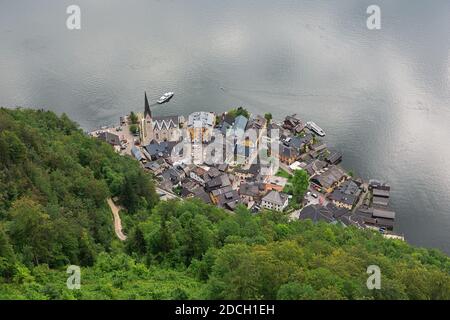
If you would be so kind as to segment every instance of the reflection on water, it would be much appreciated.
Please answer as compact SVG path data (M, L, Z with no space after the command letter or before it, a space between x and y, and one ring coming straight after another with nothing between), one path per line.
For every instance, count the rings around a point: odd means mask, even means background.
M360 0L338 1L157 1L77 0L82 12L82 31L68 31L65 27L67 1L23 1L0 1L0 105L42 107L66 113L87 129L117 122L120 115L143 108L143 93L146 89L150 100L156 100L164 91L175 91L176 95L170 103L157 108L154 112L161 115L178 113L187 114L195 110L208 110L220 112L242 104L254 112L272 112L277 119L294 112L308 120L313 120L328 132L327 142L344 152L344 165L365 178L373 177L388 180L393 186L392 199L397 215L397 229L413 244L441 248L450 254L450 150L447 146L450 136L450 25L449 21L450 5L447 0L438 0L426 3L422 1L377 1L382 11L382 30L370 32L365 26L365 11L371 1Z

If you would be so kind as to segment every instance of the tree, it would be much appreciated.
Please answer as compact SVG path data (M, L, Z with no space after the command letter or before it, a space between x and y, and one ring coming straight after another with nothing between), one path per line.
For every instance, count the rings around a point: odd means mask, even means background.
M132 124L138 124L138 116L133 112L131 112L130 115L130 120Z
M133 124L129 126L129 129L132 134L137 134L139 130L139 128L137 124Z
M247 120L250 116L250 113L243 107L238 107L237 109L233 109L229 110L227 114L233 118L234 119L239 116L243 116L247 118Z
M25 262L37 264L44 263L49 263L56 252L53 251L54 244L53 240L55 233L52 229L50 218L43 210L42 206L41 206L32 200L27 198L22 198L14 203L10 213L13 220L10 226L10 233L11 239L15 247L20 251L26 250L32 260Z
M270 113L265 113L265 114L264 116L267 122L268 125L271 121L272 119L272 114Z
M290 182L291 182L292 187L292 191L294 199L299 203L304 196L309 187L309 177L308 173L304 170L295 170Z

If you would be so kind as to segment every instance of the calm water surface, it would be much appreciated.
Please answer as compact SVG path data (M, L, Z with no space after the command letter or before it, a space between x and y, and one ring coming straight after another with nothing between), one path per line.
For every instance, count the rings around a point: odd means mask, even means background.
M361 176L385 179L393 185L392 204L397 213L396 231L404 234L410 243L421 246L436 247L450 253L450 4L447 0L421 1L376 1L382 11L382 30L370 31L365 27L366 8L375 1L332 1L209 1L28 0L0 0L0 106L22 106L51 109L59 113L65 112L86 130L118 122L118 117L132 110L141 111L143 107L143 93L146 89L150 99L155 100L164 92L172 90L177 94L171 102L154 110L158 115L187 114L196 110L223 111L241 104L253 112L271 112L280 119L289 113L297 113L306 120L315 120L327 133L326 142L344 152L344 166ZM65 26L67 6L76 2L82 9L82 30L69 32Z

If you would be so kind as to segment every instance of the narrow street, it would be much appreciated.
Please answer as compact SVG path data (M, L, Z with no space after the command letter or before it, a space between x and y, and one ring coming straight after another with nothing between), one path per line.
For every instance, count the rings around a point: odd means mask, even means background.
M108 197L107 202L113 214L114 226L115 232L117 236L121 241L125 241L127 238L125 234L123 233L122 228L120 214L119 216L120 207L116 206L110 197L109 199Z

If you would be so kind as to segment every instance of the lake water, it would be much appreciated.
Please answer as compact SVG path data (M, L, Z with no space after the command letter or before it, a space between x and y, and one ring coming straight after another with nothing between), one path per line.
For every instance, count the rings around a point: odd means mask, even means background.
M44 108L66 113L86 130L118 122L118 117L132 110L142 111L144 89L153 102L165 91L175 91L176 95L170 103L153 109L157 115L184 114L201 110L220 112L242 105L254 112L271 112L278 120L290 113L296 113L306 120L313 120L327 132L326 142L344 153L344 166L364 178L384 179L392 184L392 204L397 214L396 231L405 235L409 242L416 245L439 248L450 254L450 2L446 0L422 1L401 0L291 1L218 1L56 0L0 0L0 105ZM366 28L366 8L374 2L381 7L382 29L371 31ZM81 31L69 31L66 27L66 7L74 3L81 7Z

